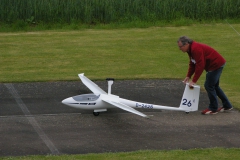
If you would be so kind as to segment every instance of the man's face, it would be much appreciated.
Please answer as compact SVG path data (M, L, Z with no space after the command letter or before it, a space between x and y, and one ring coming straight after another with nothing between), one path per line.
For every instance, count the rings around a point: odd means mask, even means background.
M183 45L181 41L179 41L178 44L179 49L183 52L187 52L189 48L189 44L188 43L184 45Z

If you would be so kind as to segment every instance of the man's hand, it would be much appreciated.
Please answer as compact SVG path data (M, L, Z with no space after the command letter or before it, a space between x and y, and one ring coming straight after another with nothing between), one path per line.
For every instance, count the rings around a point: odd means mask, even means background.
M188 77L187 77L183 80L183 83L186 83L184 84L188 83L190 78Z
M191 78L187 77L183 80L183 84L184 82L185 84L189 82L189 87L191 88L195 88L193 87L195 84L195 83L191 81L190 83L189 81L190 79Z
M191 81L189 84L190 89L191 88L195 88L193 87L195 84L195 83Z

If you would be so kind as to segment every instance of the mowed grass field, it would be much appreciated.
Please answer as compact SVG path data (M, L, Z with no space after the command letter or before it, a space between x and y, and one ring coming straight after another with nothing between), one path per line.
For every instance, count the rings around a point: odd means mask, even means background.
M221 79L221 85L235 107L240 109L240 85L239 81L240 75L240 65L239 61L240 39L240 24L235 24L220 23L218 24L199 24L190 26L174 27L160 27L121 29L90 29L74 31L61 30L34 32L24 32L0 33L0 82L4 83L15 82L63 81L75 81L79 80L77 74L83 73L92 80L105 80L106 77L112 77L117 80L136 79L175 79L184 80L188 67L188 57L186 53L182 53L179 49L176 42L180 36L186 35L197 41L208 44L220 52L227 60L227 64L224 69ZM205 78L205 72L197 83L204 89L203 85Z
M183 150L161 151L149 151L151 150L143 151L130 152L112 153L90 154L74 155L70 155L50 156L52 155L44 156L32 156L14 157L10 157L0 158L0 159L5 160L77 160L75 159L84 160L162 160L160 159L169 160L222 160L238 160L240 156L240 149L236 148L225 149L223 148L216 148L212 149L199 149Z

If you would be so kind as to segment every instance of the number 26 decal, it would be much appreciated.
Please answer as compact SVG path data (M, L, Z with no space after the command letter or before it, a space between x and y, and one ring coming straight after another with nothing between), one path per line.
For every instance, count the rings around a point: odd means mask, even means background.
M192 104L190 99L190 101L186 100L188 99L183 99L183 101L182 105L188 105L186 106L191 107Z

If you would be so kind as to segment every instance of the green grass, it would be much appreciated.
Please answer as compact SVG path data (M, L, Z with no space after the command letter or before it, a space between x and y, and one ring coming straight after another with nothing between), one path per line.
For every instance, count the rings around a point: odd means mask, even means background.
M0 0L0 22L9 23L19 22L22 26L24 21L31 24L48 23L70 23L73 21L81 22L85 24L100 23L108 24L114 22L130 22L135 20L146 21L154 21L163 20L170 21L182 18L187 18L201 21L206 19L211 20L231 18L239 18L239 6L240 4L238 0L200 0L187 0L183 1L175 0L106 0L102 1L98 0L50 0L52 1L46 0Z
M182 150L160 151L148 151L150 150L144 151L126 152L114 153L110 153L92 154L70 155L50 156L52 155L44 156L34 156L12 157L8 157L0 158L2 160L36 160L41 159L48 160L46 159L57 160L71 160L75 159L88 160L157 160L161 159L174 160L207 160L236 160L240 158L240 149L236 148L225 149L223 148L216 148L212 149L200 149Z
M147 21L135 20L128 22L113 22L106 24L102 23L90 24L85 24L80 22L74 21L70 23L39 23L35 25L22 21L17 21L10 24L6 23L1 23L0 21L0 32L12 32L23 31L28 32L35 31L56 30L74 30L95 29L116 29L137 28L146 28L154 26L159 26L163 27L172 26L188 26L193 24L202 23L211 23L211 21L209 20L202 21L200 22L196 20L192 20L187 18L181 18L176 20L170 21L163 20L161 21ZM239 22L239 20L234 20L235 22ZM223 20L217 20L220 22Z

